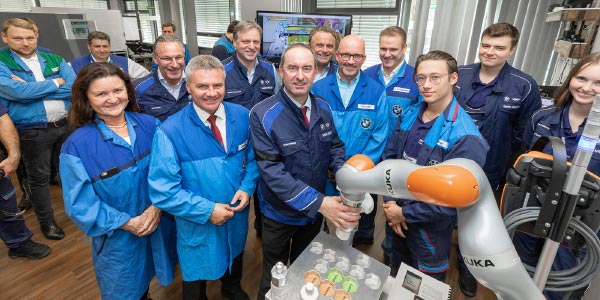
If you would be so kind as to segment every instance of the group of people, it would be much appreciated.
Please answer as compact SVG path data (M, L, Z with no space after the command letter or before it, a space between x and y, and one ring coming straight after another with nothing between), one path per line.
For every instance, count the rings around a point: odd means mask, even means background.
M325 219L338 228L358 226L352 245L374 244L375 213L359 215L360 209L343 205L335 186L335 172L354 154L364 154L376 162L387 159L405 159L420 165L434 165L452 158L468 158L481 165L493 187L499 187L511 158L544 134L562 137L572 158L595 93L600 93L600 55L591 54L576 64L558 93L554 107L542 108L538 86L531 77L506 63L515 51L520 33L509 23L495 23L482 32L478 63L459 67L451 54L437 50L419 56L414 67L405 62L407 33L396 25L381 30L379 42L380 64L361 70L366 57L364 40L355 34L341 37L329 27L317 27L310 33L308 45L294 44L285 49L278 67L260 57L262 30L254 21L234 22L218 44L214 56L200 55L188 60L186 46L167 32L175 26L163 26L163 34L156 39L152 57L157 69L150 72L141 69L133 61L110 54L110 37L95 31L87 38L90 54L67 63L62 57L37 47L38 29L32 19L16 18L2 22L2 40L9 46L0 51L0 138L8 153L0 163L5 175L0 181L0 210L16 211L15 191L7 175L16 169L22 155L30 184L32 204L44 235L51 240L65 237L53 218L49 185L53 149L61 147L59 168L66 214L91 239L94 268L103 299L148 299L148 286L154 275L163 286L172 283L174 264L180 263L183 299L206 299L206 280L221 280L221 294L228 299L250 299L241 286L244 247L248 231L249 202L254 198L255 227L262 242L262 273L257 299L264 300L271 283L271 270L277 262L293 263L323 227ZM383 206L385 218L384 262L395 269L403 262L444 281L456 218L456 210L408 200L385 198ZM0 233L12 257L42 258L50 253L50 247L33 242L21 216L0 215ZM460 286L464 294L475 296L477 283L462 262Z

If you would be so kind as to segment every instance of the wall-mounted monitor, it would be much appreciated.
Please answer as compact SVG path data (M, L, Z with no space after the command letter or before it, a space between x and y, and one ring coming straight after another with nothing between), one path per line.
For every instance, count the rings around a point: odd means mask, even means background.
M257 11L257 22L263 29L261 52L263 57L275 62L279 62L280 57L287 46L299 42L308 44L309 34L313 28L321 26L328 26L343 36L350 34L352 23L352 15L346 15L318 14L313 13L309 14L281 12L263 11Z

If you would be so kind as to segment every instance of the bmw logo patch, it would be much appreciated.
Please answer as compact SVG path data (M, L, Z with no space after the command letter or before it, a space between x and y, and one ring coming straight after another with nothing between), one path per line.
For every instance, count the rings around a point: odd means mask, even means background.
M396 115L400 115L403 111L403 109L401 105L394 105L392 108L392 113Z
M363 119L360 123L361 127L364 129L368 129L371 125L371 120L367 118Z

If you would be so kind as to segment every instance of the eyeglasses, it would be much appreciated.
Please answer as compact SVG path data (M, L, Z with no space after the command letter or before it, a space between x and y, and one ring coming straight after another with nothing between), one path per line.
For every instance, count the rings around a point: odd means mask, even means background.
M342 60L347 61L351 58L355 61L358 62L362 61L366 56L361 54L353 54L343 53L339 53L342 59Z
M450 74L436 74L429 76L415 75L413 79L417 84L417 85L422 86L426 84L427 78L433 85L437 85L440 84L442 77L443 77Z
M157 58L161 61L166 63L167 62L171 62L173 60L180 62L184 60L184 56L180 56L172 57L164 56L166 57L157 56Z

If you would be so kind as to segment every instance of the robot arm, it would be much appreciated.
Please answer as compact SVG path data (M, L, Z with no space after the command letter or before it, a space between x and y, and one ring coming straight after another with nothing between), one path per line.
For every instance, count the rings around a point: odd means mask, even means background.
M346 163L336 174L336 182L343 196L352 199L361 199L365 193L373 193L396 198L409 199L449 207L457 208L458 216L459 244L466 264L477 280L495 293L499 299L508 300L528 299L537 300L545 299L524 268L506 230L498 209L493 193L486 176L481 168L475 162L465 159L452 159L434 166L420 166L405 160L386 160L373 167L373 163L365 155L357 155L349 159Z

